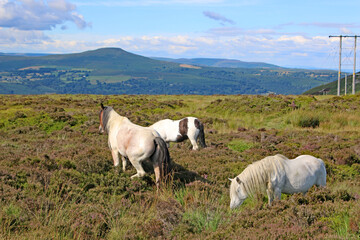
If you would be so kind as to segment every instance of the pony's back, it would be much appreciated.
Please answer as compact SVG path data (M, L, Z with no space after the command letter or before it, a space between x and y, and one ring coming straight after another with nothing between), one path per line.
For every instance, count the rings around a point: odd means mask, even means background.
M327 176L325 164L322 159L309 155L301 155L291 161L292 168L293 170L300 169L305 169L307 171L302 173L302 175L307 174L311 174L316 176L317 178L315 184L319 186L326 186L326 174ZM302 167L306 165L306 168Z

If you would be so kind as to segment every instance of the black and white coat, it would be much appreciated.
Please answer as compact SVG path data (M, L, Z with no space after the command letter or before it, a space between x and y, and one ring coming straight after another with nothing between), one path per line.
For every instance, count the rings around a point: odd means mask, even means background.
M206 147L205 141L204 128L202 123L197 118L193 117L188 117L178 120L165 119L157 122L150 126L150 127L158 132L162 139L164 139L166 143L173 142L181 142L187 139L189 139L193 147L193 150L198 150L199 148L197 143L198 139L201 147Z

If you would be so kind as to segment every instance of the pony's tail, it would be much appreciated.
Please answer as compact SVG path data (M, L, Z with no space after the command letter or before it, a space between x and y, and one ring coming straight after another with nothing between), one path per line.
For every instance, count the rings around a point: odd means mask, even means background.
M205 141L204 125L201 122L199 125L199 143L202 148L206 148L207 147Z
M159 167L160 173L160 178L164 178L171 170L171 161L169 152L166 143L162 138L158 137L154 138L155 150L151 157L152 162L153 162L155 174L156 174L156 170L155 167Z

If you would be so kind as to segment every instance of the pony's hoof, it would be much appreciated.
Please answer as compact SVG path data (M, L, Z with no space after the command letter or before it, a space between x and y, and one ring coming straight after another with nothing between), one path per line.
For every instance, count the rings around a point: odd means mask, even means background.
M131 179L136 177L140 178L144 176L145 176L146 173L138 173L136 174L132 176L131 175Z

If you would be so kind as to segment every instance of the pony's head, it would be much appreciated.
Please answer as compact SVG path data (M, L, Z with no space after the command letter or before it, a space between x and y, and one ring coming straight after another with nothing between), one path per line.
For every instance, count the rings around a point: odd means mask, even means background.
M230 207L231 209L236 208L236 207L241 205L247 197L248 197L244 188L244 183L238 178L240 177L237 177L233 179L228 178L231 182L230 189Z
M113 109L110 107L104 106L102 102L101 104L101 109L99 115L100 123L99 127L99 131L100 133L104 133L107 129L106 129L109 118L109 112Z

